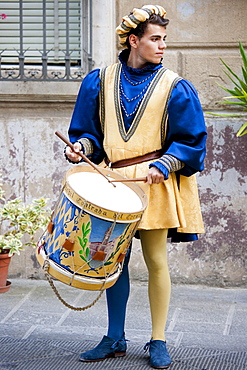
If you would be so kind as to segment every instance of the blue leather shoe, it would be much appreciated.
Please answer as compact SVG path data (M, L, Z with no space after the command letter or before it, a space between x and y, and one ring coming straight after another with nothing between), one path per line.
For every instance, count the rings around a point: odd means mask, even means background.
M88 362L101 361L107 358L112 357L121 357L126 355L127 346L126 341L124 335L123 336L123 337L116 341L116 340L111 338L107 336L104 336L100 343L93 349L80 354L79 360L84 362Z
M166 342L161 340L152 340L152 339L143 347L146 352L149 348L150 358L150 363L153 368L160 369L165 369L169 367L171 365L172 361L166 347Z

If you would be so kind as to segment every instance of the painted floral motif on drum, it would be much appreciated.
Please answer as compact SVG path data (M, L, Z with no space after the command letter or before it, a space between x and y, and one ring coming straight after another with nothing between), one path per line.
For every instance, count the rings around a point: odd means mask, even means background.
M53 217L54 229L51 235L47 232L43 239L44 249L49 258L68 271L87 278L97 278L101 279L104 277L110 276L116 272L120 262L122 262L136 228L136 223L117 223L116 220L110 220L95 216L78 207L70 201L67 197L62 195L54 212ZM69 250L65 248L67 239L71 242L72 248Z
M128 232L131 228L131 224L119 224L96 218L85 213L80 215L79 225L81 225L81 227L77 229L76 235L74 242L73 250L69 252L63 248L61 249L60 258L61 265L69 270L83 275L92 271L97 274L100 274L100 270L114 263L119 253L123 252L131 237ZM115 271L115 266L113 270L114 271L108 270L108 275ZM103 258L99 258L96 256L103 256Z

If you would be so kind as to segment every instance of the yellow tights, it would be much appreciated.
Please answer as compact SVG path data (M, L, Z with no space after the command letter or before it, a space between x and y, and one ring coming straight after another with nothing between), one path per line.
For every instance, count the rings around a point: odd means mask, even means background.
M170 277L167 260L167 251L166 247L167 237L167 229L160 229L156 230L140 230L140 235L144 259L148 270L149 275L148 290L152 323L152 340L165 340L165 329L167 318L170 299L171 287Z

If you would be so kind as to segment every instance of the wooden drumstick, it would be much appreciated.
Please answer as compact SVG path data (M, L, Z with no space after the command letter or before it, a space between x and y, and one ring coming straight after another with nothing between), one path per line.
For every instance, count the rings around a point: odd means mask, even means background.
M141 177L141 178L125 179L116 179L110 181L112 182L139 182L137 181L147 182L147 177Z
M79 155L83 158L83 160L86 162L90 165L100 174L110 183L112 183L108 177L104 175L104 173L91 161L86 157L82 151L78 152L75 153ZM56 131L55 134L63 141L74 151L74 148L72 143L62 134L58 131ZM115 187L117 186L115 184L111 184Z

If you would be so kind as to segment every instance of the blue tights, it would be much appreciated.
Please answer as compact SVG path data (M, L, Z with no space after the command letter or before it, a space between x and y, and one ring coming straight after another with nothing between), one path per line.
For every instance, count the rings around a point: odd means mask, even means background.
M129 276L128 265L130 257L131 251L130 249L125 259L122 273L116 283L111 287L106 290L107 303L108 311L108 331L107 336L116 340L120 339L124 335L124 330L126 311L127 303L129 295L130 289Z

